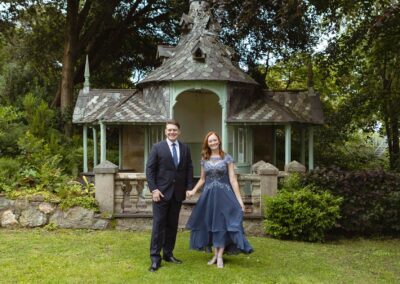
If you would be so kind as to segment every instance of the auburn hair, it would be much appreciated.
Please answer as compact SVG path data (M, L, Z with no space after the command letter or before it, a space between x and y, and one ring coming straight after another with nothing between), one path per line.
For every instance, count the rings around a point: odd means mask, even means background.
M203 141L202 150L201 155L203 160L209 160L211 155L211 150L208 145L208 139L211 135L215 135L217 138L219 142L219 156L220 154L221 158L224 158L225 153L222 149L221 141L220 137L216 132L212 131L211 131L209 132L208 132Z

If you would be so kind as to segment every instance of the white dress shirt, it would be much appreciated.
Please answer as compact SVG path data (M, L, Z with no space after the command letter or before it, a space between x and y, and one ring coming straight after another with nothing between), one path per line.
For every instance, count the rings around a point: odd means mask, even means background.
M178 165L180 161L180 157L179 144L177 139L175 142L173 142L168 139L165 140L167 141L171 154L172 158L173 156L173 148L172 144L175 143L175 147L177 152L178 163Z

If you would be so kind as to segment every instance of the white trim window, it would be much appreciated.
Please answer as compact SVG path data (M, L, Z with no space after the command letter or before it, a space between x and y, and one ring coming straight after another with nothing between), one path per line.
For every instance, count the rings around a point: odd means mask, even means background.
M243 128L239 127L238 129L237 127L237 146L238 144L237 153L237 162L240 163L245 163L246 161L246 134L247 132L245 128Z
M154 144L164 139L164 130L165 126L163 125L155 125L157 126L153 126L149 127L149 132L148 149L150 150Z

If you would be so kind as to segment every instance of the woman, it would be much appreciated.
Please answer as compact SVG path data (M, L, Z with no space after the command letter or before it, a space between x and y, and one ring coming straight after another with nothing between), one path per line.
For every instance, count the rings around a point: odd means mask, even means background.
M204 189L187 223L187 228L191 230L190 243L190 249L202 250L214 246L214 257L208 262L209 266L216 263L218 268L223 268L224 266L222 257L224 252L231 253L237 253L239 252L250 253L254 250L245 238L242 224L244 207L243 201L240 194L239 187L234 170L234 162L231 156L222 151L220 138L216 132L209 132L204 139L202 149L201 176L198 182L194 188L186 193L187 197L192 197L204 184Z

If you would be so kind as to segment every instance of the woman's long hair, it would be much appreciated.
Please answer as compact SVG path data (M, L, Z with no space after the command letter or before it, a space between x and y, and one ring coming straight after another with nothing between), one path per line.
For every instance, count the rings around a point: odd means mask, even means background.
M201 155L203 160L209 160L211 155L211 150L208 145L208 139L211 135L215 135L217 138L219 142L219 156L220 154L221 158L224 158L225 153L224 152L222 149L222 145L220 137L216 132L212 131L208 132L203 141L202 150Z

